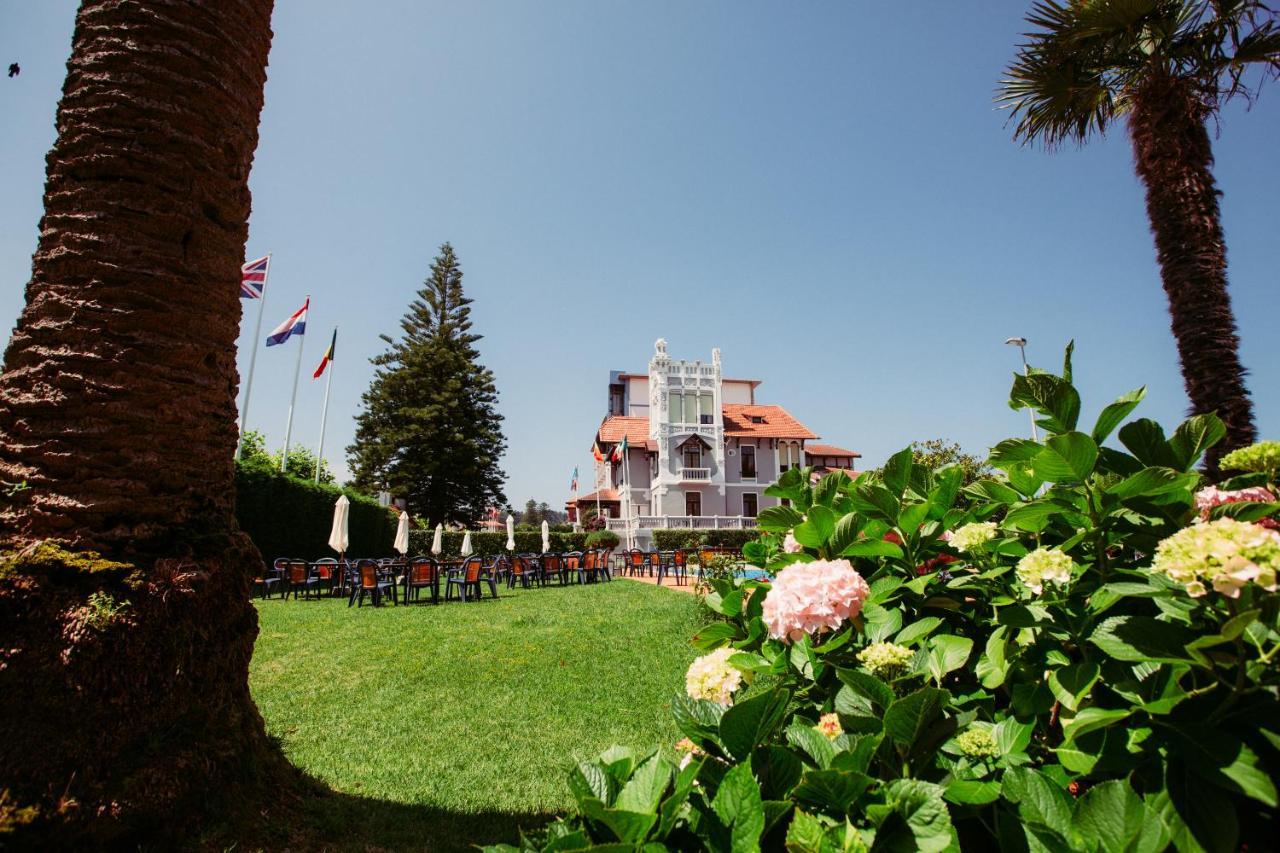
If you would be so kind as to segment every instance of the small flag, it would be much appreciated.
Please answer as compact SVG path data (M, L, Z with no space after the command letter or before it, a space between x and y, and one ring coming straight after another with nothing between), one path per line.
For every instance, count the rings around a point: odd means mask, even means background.
M572 473L570 491L574 493L578 492L578 483L579 475L578 468L575 466Z
M294 334L303 335L305 331L306 316L309 308L309 296L303 307L293 314L285 321L273 330L265 342L268 347L284 343Z
M619 461L623 459L628 449L628 442L625 434L623 439L616 447L611 457L615 461Z
M604 457L598 445L593 444L592 451L593 459L598 463L604 461Z
M240 298L245 299L262 299L265 287L266 279L269 267L270 255L248 262L242 266L242 276Z
M319 365L316 369L313 375L313 379L318 379L325 371L327 367L334 359L336 348L336 335L337 329L335 328L330 346L325 353Z

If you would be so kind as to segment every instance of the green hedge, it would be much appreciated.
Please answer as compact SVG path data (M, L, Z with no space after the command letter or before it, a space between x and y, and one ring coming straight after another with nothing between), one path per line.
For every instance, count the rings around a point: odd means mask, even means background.
M507 553L506 545L507 535L505 531L499 532L484 531L471 533L472 550L474 554L487 557ZM552 552L581 551L586 547L586 533L564 533L552 532L549 536ZM517 553L539 553L542 549L540 531L524 531L516 530L514 537ZM429 555L435 530L418 530L410 532L410 555ZM459 557L464 532L448 530L442 533L442 556Z
M660 550L672 550L682 548L693 548L704 546L733 548L739 550L748 542L753 541L759 537L761 531L754 529L715 529L707 530L685 529L659 529L653 531L654 546Z
M255 462L239 462L236 471L236 514L239 525L251 538L268 563L279 557L314 559L326 556L336 556L327 545L332 525L334 505L340 495L345 493L350 501L348 554L357 557L391 556L398 522L397 514L379 505L377 501L353 490L318 484L281 473L270 466Z

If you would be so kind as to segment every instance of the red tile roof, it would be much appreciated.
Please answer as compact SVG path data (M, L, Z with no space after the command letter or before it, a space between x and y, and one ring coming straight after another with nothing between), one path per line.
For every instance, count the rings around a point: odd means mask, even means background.
M610 489L603 489L599 491L599 498L602 503L620 503L620 495L616 490ZM570 505L576 502L578 505L591 504L595 503L597 492L592 492L588 494L579 496L576 501L572 500L567 501L565 505Z
M622 441L625 434L629 447L639 448L656 452L657 446L649 437L649 421L648 417L614 415L606 417L598 431L595 442L603 446L616 444Z
M819 438L781 407L772 405L723 404L724 435L728 437L771 438L805 440ZM759 423L753 422L753 418L760 418L763 422Z
M810 444L805 447L805 454L813 456L837 457L860 458L862 454L830 445L816 444Z

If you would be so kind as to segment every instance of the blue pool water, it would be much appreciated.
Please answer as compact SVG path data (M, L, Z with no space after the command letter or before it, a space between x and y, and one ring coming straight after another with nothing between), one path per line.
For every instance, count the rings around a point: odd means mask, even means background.
M743 569L743 578L749 580L762 580L766 581L771 580L770 575L763 569L752 567Z

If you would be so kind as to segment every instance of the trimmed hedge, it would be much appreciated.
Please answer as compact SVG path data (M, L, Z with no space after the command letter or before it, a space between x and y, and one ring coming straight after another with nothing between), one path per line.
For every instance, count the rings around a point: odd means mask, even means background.
M590 532L586 538L587 548L617 548L621 541L618 535L612 531L604 530Z
M683 548L696 548L702 546L733 548L739 550L748 542L756 540L761 532L756 529L711 529L707 530L687 529L658 529L653 531L653 539L655 547L660 550L673 550Z
M507 553L506 545L507 533L483 531L471 533L473 554L486 557ZM552 552L583 551L586 546L586 534L551 532L549 538ZM516 553L539 553L542 549L540 531L526 531L516 530L514 536ZM429 555L434 533L434 529L410 531L410 555ZM464 535L463 531L447 530L442 533L442 556L459 557Z
M248 534L268 563L279 557L314 559L326 556L336 556L327 545L332 525L334 505L340 495L345 493L350 501L348 554L358 557L391 557L398 523L398 514L379 505L377 501L354 490L319 484L282 473L263 463L241 461L236 466L236 515L240 528Z

